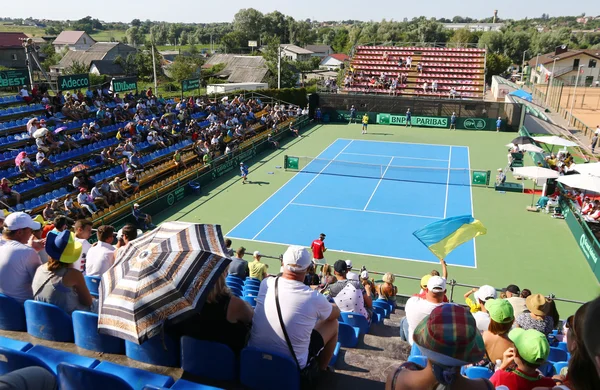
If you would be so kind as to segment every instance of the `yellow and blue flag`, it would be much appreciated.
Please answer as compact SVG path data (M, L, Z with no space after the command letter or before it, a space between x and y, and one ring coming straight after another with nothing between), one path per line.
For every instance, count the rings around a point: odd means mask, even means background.
M475 219L469 215L448 218L434 222L414 232L413 235L426 246L430 249L433 254L440 259L446 258L449 253L462 244L480 235L486 234L487 230L480 221Z

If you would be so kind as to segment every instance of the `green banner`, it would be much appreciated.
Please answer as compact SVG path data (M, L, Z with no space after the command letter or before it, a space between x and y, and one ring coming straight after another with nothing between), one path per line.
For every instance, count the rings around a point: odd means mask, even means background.
M449 127L449 118L445 117L434 117L412 116L411 119L411 125L419 127L436 127L445 128ZM393 115L383 113L385 114L377 114L377 124L402 125L406 125L406 115Z
M184 198L186 194L185 193L186 186L182 186L182 187L177 188L173 191L167 195L166 201L168 206L171 206L177 202L178 202Z
M30 85L30 80L28 70L0 70L0 88L5 87L21 87L24 85Z
M58 88L60 91L89 88L90 84L89 74L78 74L74 75L64 75L58 77Z
M256 155L256 149L253 145L250 149L246 150L235 156L221 163L212 169L212 178L214 179L223 175L239 167L240 162L243 162L252 158Z
M198 79L188 79L182 81L182 91L185 92L194 90L200 88L200 80Z
M600 282L600 263L599 265L600 256L598 252L598 243L594 238L590 239L584 230L579 221L569 206L566 201L561 203L561 208L567 224L578 244L596 277Z
M480 131L485 130L496 130L496 118L457 118L457 128L460 129Z
M125 78L121 78L115 79L113 78L111 82L111 88L112 92L117 93L128 91L137 90L137 77L127 77Z
M489 185L491 173L490 171L473 171L472 174L472 184L475 185Z

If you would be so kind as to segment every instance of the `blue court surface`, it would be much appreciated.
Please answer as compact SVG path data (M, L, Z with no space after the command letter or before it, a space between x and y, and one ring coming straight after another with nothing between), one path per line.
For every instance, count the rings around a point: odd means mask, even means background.
M341 139L337 139L314 160L300 160L300 171L227 234L231 238L279 244L308 246L322 232L327 235L325 243L329 250L415 261L438 263L437 258L411 234L415 231L434 221L453 216L472 214L472 194L470 184L469 147ZM452 252L445 261L455 266L476 267L475 243L471 240ZM325 258L330 262L337 259L328 259L326 251Z

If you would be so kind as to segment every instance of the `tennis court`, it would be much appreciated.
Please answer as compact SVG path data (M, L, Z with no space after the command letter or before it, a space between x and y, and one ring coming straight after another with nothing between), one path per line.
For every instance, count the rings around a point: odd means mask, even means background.
M468 146L457 146L342 139L337 139L314 159L300 157L298 173L229 232L227 237L267 243L307 245L322 232L327 234L326 243L328 249L363 255L372 255L412 261L438 263L437 258L412 235L414 231L432 222L448 217L473 213ZM475 243L471 241L456 249L446 260L450 265L476 268Z

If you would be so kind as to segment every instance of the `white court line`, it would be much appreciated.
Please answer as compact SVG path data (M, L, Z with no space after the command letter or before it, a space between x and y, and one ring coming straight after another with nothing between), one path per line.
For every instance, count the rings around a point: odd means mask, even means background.
M448 166L448 172L446 186L445 200L444 211L444 218L446 218L447 213L447 209L449 190L449 183L451 172L450 168L451 166L452 147L451 145L449 149Z
M449 160L441 159L422 158L416 157L396 156L383 155L373 154L355 153L349 152L345 152L342 154L347 155L354 155L367 156L392 158L403 159L411 159L418 160L435 161L446 162Z
M297 172L278 189L266 199L259 205L250 213L231 229L229 231L225 236L227 236L253 214L264 204L270 199L273 197L280 191L293 179L301 172L300 170ZM326 151L329 147L333 145L338 140L335 140L322 151L317 157L317 158ZM307 133L317 128L313 126L313 128L306 132Z
M391 143L400 144L415 145L436 146L442 146L451 147L449 146L458 147L464 147L466 146L458 145L436 144L414 143L409 142L389 141L381 141L373 140L360 139L355 141L364 142L369 142L387 144ZM352 140L350 139L342 138L338 138L338 139L345 140Z
M344 151L347 147L351 145L353 141L351 140L336 156L309 181L282 209L254 236L253 240L258 236L288 207L304 190L310 186L310 185L319 175L321 173Z
M370 254L334 249L327 247L327 252L336 252L340 254L351 254L370 257L392 259L413 262L425 263L430 264L439 264L438 259L430 261L416 259L397 257L391 256ZM237 240L249 241L262 243L286 246L294 245L298 245L305 246L297 243L283 243L270 241L250 239L246 238L236 237L227 237L229 238ZM463 265L449 264L453 267L469 268L472 269L477 267ZM338 258L344 256L334 256Z
M306 207L311 207L329 209L348 211L361 212L380 214L401 216L422 218L435 219L440 220L444 218L438 217L420 215L406 214L390 212L379 211L371 210L364 210L348 208L339 207L331 206L325 206L309 204L295 203L291 203L291 205Z
M473 195L471 179L469 176L469 183L471 207L471 214L474 218L474 216ZM474 268L477 268L477 256L476 245L476 241L477 240L473 239L474 259ZM470 155L470 151L469 147L465 147L467 148L467 154L468 162L469 174L471 171Z
M368 200L368 201L363 209L363 211L366 211L367 208L376 192L386 174L388 169L389 169L390 165L394 159L394 157L392 156L386 167L386 168L378 182L369 199Z

